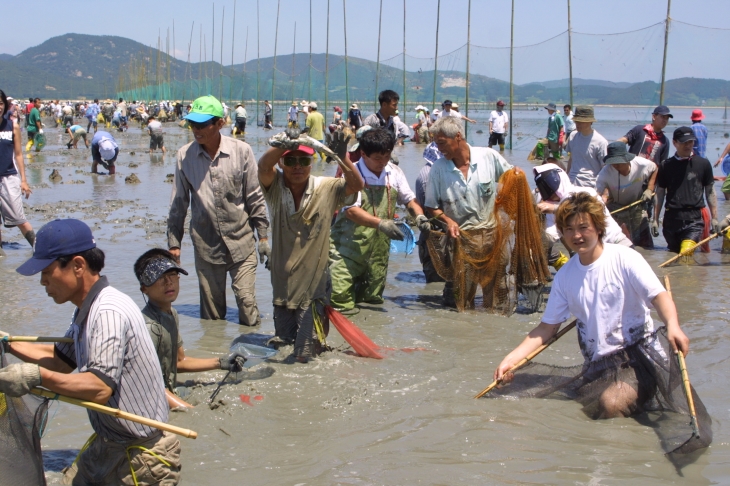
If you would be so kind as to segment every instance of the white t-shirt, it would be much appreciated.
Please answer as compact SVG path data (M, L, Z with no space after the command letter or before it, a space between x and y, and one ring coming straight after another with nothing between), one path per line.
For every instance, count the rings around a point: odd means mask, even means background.
M390 190L398 192L396 200L397 204L405 206L416 197L409 185L403 170L391 162L389 162L379 176L376 175L368 169L364 161L362 159L355 164L360 171L366 186L389 186ZM351 207L361 207L362 201L360 192L358 192L356 201L350 206L345 207L344 209Z
M439 118L448 117L450 116L453 117L460 119L463 117L461 113L452 109L449 111L441 111L439 115L438 116Z
M554 325L562 323L572 315L578 319L579 341L582 353L587 361L594 361L623 349L654 332L654 325L649 307L656 296L665 290L649 265L638 252L620 245L604 244L603 254L594 262L587 266L581 264L578 255L574 255L558 272L555 276L542 322Z
M598 175L596 182L596 190L601 196L607 187L609 191L609 202L626 205L636 201L640 198L644 190L643 185L648 182L652 175L657 169L657 165L653 162L645 158L636 156L630 163L630 168L628 176L622 176L613 165L608 165L603 168Z
M571 156L571 166L568 175L570 180L575 186L596 188L596 178L598 174L604 166L603 159L606 155L608 141L594 129L591 135L585 136L577 131L571 133L565 149Z
M500 134L505 132L505 125L509 120L507 113L503 111L501 113L495 110L490 113L489 122L493 123L492 124L492 132Z

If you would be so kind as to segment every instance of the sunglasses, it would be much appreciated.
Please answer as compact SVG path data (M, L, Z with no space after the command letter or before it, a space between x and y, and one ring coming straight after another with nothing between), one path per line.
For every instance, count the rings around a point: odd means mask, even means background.
M211 119L207 121L202 123L199 123L188 120L188 123L192 129L194 129L201 130L206 128L213 124L214 120L215 119Z
M306 167L311 166L312 158L307 156L287 156L283 158L283 162L284 166L289 167L294 167L299 164L302 167Z

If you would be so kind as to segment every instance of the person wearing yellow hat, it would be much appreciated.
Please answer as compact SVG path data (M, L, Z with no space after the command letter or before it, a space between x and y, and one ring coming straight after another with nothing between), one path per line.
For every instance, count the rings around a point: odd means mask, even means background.
M257 262L254 229L258 235L258 253L261 264L270 254L268 235L269 224L263 195L258 181L256 161L251 147L245 142L221 135L220 130L224 124L224 112L222 104L214 96L204 96L195 100L189 113L185 118L191 127L194 140L178 151L167 233L169 250L179 261L188 205L191 209L190 235L193 243L195 264L200 290L200 314L202 319L224 320L226 316L226 274L230 275L239 313L239 324L255 327L261 323L255 296L255 283Z

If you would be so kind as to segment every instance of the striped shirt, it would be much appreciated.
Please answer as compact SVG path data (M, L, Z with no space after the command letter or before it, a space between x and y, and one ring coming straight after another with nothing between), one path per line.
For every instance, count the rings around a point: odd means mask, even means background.
M112 395L105 405L158 421L167 422L169 412L160 365L142 314L130 297L109 286L106 277L101 277L92 287L80 307L74 311L72 323L65 335L73 338L74 343L60 343L55 345L56 355L70 366L81 372L91 372L112 389ZM156 429L89 410L88 414L93 429L102 438L117 442L121 442L148 437L157 433Z
M182 147L177 154L177 164L168 220L168 248L180 248L187 210L191 206L190 234L195 251L205 261L215 264L224 264L229 253L234 263L243 261L255 250L254 227L257 231L259 238L266 238L269 225L264 197L259 184L257 164L251 147L245 143L222 135L218 151L213 160L200 144L194 141Z

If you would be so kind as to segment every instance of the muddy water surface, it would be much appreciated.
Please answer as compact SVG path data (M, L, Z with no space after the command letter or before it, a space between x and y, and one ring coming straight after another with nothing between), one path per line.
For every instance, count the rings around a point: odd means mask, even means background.
M281 350L274 360L242 373L220 390L221 407L211 411L204 403L224 374L218 371L184 376L191 401L201 405L188 412L171 414L171 423L198 431L198 440L182 439L183 480L187 484L517 484L532 483L615 484L628 481L646 484L730 483L730 435L723 425L730 415L727 296L729 257L714 252L696 257L696 265L655 268L668 257L660 237L656 251L641 251L660 276L670 274L683 328L693 342L687 365L693 382L714 420L715 442L697 461L678 472L663 455L654 431L630 419L590 421L575 403L549 400L472 400L472 396L488 384L495 366L539 320L539 314L496 317L477 312L460 313L440 307L441 284L424 284L417 256L392 255L383 306L367 306L352 320L380 345L394 348L419 347L427 351L392 351L381 361L353 357L334 329L327 342L339 349L305 365L282 362L290 350ZM108 260L104 273L113 285L144 304L132 271L133 262L145 249L165 245L165 222L171 187L165 178L174 171L174 157L146 154L148 139L137 126L118 137L122 149L116 176L90 175L90 151L67 150L59 129L47 128L49 145L26 165L29 182L35 190L25 210L36 230L50 219L73 217L89 222ZM3 330L17 335L60 335L67 327L73 308L71 304L59 306L46 296L37 278L21 277L14 271L32 252L17 230L3 230L5 258L0 260ZM239 333L252 331L238 326L234 298L228 291L229 322L201 321L198 316L198 294L190 240L186 235L181 262L192 274L181 279L181 293L177 303L187 355L202 357L223 354ZM49 427L43 439L49 483L58 483L60 469L69 463L92 431L83 410L57 403L51 407ZM506 156L515 164L529 170L526 154L545 128L545 112L516 112L515 150ZM598 109L596 128L610 140L623 135L630 127L645 120L646 109ZM539 361L568 366L582 362L574 334L569 335L544 352ZM264 321L256 333L273 334L269 273L260 265L257 278L257 297ZM420 147L409 143L395 150L411 184L423 164ZM727 142L720 111L709 111L710 155ZM189 141L189 133L168 123L165 138L171 153ZM252 126L247 137L258 157L264 151L267 134ZM473 144L486 145L487 127L482 122L472 129ZM335 168L318 161L313 173L332 176ZM688 118L690 110L678 110L672 128ZM53 168L63 177L61 182L48 181ZM720 201L720 214L730 213L730 204ZM124 183L135 172L141 183Z

